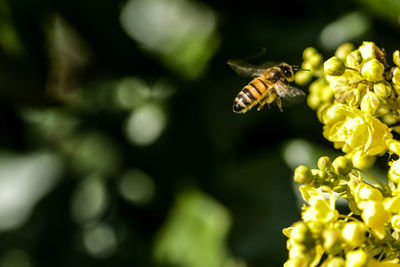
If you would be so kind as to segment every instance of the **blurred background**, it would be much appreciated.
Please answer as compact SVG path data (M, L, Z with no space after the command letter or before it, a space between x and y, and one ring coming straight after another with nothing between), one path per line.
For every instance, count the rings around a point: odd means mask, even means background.
M118 266L235 267L282 266L287 256L282 228L289 226L299 218L300 211L292 178L293 168L302 163L315 166L317 157L336 153L322 136L322 128L314 112L304 103L280 112L276 106L240 115L232 113L233 99L249 80L238 77L225 62L231 58L247 58L265 49L264 54L252 59L257 65L269 61L301 64L303 48L314 46L328 58L339 44L349 41L358 46L362 40L369 40L386 49L389 55L400 46L400 2L396 0L335 0L239 1L151 0L76 0L62 1L0 0L0 267L83 266Z

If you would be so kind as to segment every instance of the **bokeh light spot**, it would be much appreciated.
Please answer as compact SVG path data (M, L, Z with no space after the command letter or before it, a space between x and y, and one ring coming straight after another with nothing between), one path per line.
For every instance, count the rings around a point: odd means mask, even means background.
M109 225L105 224L99 224L85 230L83 237L85 247L88 253L94 257L99 258L105 258L111 255L115 251L117 244L117 239L114 231Z
M367 16L360 12L353 12L342 17L334 21L326 26L322 31L320 35L320 41L323 46L327 49L334 49L339 45L345 42L351 41L359 37L367 31L370 27L370 23Z
M121 13L120 19L122 27L128 35L140 43L146 50L160 54L163 58L163 63L184 75L188 78L194 78L201 74L208 61L214 53L219 43L215 29L216 27L216 17L212 10L202 3L186 0L172 0L168 1L158 0L131 0L126 3Z
M108 202L108 197L106 189L100 177L92 175L82 181L77 187L72 197L71 204L71 210L72 216L76 222L83 223L92 220L96 219L103 214L107 206Z
M289 167L293 169L302 164L307 164L312 161L313 157L313 152L314 152L311 144L304 140L291 140L285 147L283 152L283 156L285 160Z
M4 231L14 229L22 225L28 218L37 202L45 196L55 185L58 180L62 167L61 160L56 155L46 152L39 152L34 154L22 156L14 155L0 155L0 231Z
M150 90L147 84L143 80L138 78L131 77L122 80L118 83L116 91L116 103L120 108L129 110L141 105L149 98L150 94Z
M136 169L135 170L131 170L124 174L121 178L119 185L119 190L121 194L127 201L138 204L146 203L153 197L154 193L154 183L150 176L146 173L140 170Z
M164 129L166 125L167 121L166 115L163 110L159 105L148 103L150 104L143 105L133 111L127 120L125 131L127 137L133 144L145 146L151 144L158 139Z

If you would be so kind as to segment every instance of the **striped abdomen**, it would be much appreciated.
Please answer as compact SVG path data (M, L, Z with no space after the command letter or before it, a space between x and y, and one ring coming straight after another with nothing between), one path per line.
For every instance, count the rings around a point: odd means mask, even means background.
M269 87L265 81L260 77L255 78L247 85L241 90L237 96L234 101L233 108L234 113L244 113L251 109L255 105L261 101L267 94Z

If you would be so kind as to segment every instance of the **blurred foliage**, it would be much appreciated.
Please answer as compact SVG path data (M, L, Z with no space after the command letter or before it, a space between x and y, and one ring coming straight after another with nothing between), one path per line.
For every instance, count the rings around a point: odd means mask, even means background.
M0 0L0 266L24 267L37 266L217 266L232 267L281 266L286 259L285 238L280 231L298 218L298 206L291 184L292 168L303 158L315 162L311 156L332 147L322 138L321 127L312 111L302 104L280 112L275 105L258 112L252 111L242 116L233 113L231 108L234 97L248 81L237 76L225 63L230 58L249 58L263 47L266 54L250 60L257 65L270 61L300 64L303 48L314 46L327 55L338 42L371 40L391 51L400 47L399 22L400 7L396 0L340 1L295 0L285 1L246 1L144 0L56 1Z
M208 197L198 192L187 191L179 195L169 217L158 238L155 243L155 256L158 261L170 263L176 266L182 266L195 267L206 266L215 267L222 266L227 257L224 241L230 225L230 219L227 211L217 203Z

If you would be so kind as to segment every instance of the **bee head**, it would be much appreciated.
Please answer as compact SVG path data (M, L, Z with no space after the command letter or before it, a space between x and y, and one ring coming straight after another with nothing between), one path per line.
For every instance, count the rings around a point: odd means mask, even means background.
M294 79L294 74L295 68L296 68L297 71L298 69L297 67L293 67L292 66L288 64L283 62L279 66L286 78L287 79L290 81L293 81Z

